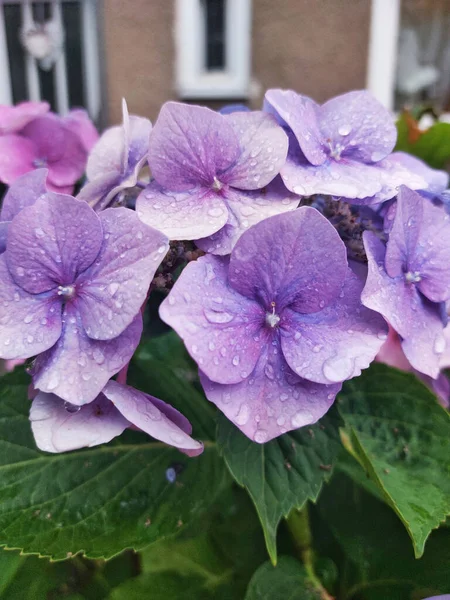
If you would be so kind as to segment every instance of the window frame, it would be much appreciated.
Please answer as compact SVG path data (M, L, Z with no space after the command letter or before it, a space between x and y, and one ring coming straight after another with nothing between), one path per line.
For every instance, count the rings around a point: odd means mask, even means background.
M223 71L210 71L206 69L204 18L201 0L176 0L175 9L176 73L176 89L180 98L217 99L243 99L249 96L251 55L251 0L227 0L226 4L225 29L225 55L227 68Z

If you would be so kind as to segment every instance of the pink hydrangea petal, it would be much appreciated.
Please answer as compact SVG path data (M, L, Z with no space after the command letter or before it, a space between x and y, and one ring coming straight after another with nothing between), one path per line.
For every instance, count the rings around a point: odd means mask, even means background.
M11 135L0 136L0 181L8 185L12 184L17 178L34 169L34 161L38 156L37 148L33 141L20 136L11 134Z
M215 176L227 170L238 158L240 154L239 142L233 128L225 117L207 108L173 102L168 102L163 105L150 137L149 162L152 174L158 183L166 189L176 191L184 191L199 186L211 187Z
M317 111L320 129L324 139L330 140L330 145L334 148L338 143L341 149L341 156L347 156L366 163L377 162L386 157L394 148L397 137L397 132L392 115L370 92L364 90L349 92L331 99L321 106Z
M10 274L6 264L5 255L1 255L0 261L0 357L6 359L28 358L46 350L53 346L60 336L62 325L60 300L54 296L41 296L28 293L16 284Z
M293 210L298 206L298 198L289 192L282 182L280 177L278 177L263 190L242 192L231 188L226 192L226 201L228 209L228 221L222 228L210 236L196 240L196 245L201 249L207 252L219 255L227 255L231 252L239 238L248 228L261 221L276 214Z
M160 410L161 401L154 402L154 398L129 386L123 385L115 381L109 381L105 387L103 393L126 419L141 430L156 439L177 448L191 456L199 455L203 450L203 444L191 438L187 433L168 417L165 411Z
M259 111L252 112L236 112L226 116L227 122L231 124L238 138L242 152L236 163L227 170L223 179L227 183L233 187L245 190L259 189L269 184L279 172L286 160L288 148L288 139L286 134L276 121L274 117Z
M86 153L89 153L99 138L99 134L95 126L91 120L87 112L83 109L72 109L64 119L64 122L67 127L79 137Z
M403 277L391 278L386 272L384 268L385 255L386 251L384 246L372 232L366 231L363 236L365 248L369 265L367 281L361 296L362 303L367 307L383 315L386 320L402 338L402 348L408 360L415 369L434 378L438 376L440 357L445 349L445 340L443 336L443 325L438 311L424 301L414 286L406 283Z
M227 266L225 260L207 255L190 264L184 269L167 298L162 303L160 309L160 318L173 328L184 341L188 351L201 368L211 379L224 383L236 383L246 377L254 368L260 354L266 335L263 329L264 321L264 312L258 304L239 295L227 283Z
M401 338L393 328L389 325L388 337L381 347L376 357L376 361L396 368L407 372L412 371L412 367L404 354L401 343Z
M83 175L86 165L87 154L78 135L66 126L62 118L52 114L47 114L32 121L22 130L21 135L35 143L37 150L37 159L45 161L49 170L48 180L56 186L72 185Z
M139 342L142 330L142 321L140 313L122 334L111 340L105 341L93 340L86 335L80 316L73 304L68 303L65 308L63 319L63 330L61 336L56 345L36 359L33 378L33 383L36 388L44 392L55 394L64 400L74 405L80 406L93 401L102 390L110 378L129 362Z
M76 302L86 333L93 339L106 340L111 339L122 333L133 320L146 298L150 284L156 271L166 254L169 246L167 238L160 232L146 225L139 220L135 212L125 208L110 208L99 213L103 231L103 242L98 257L94 264L77 278L77 297Z
M244 381L234 384L224 385L213 382L200 370L200 379L206 395L245 435L255 442L263 443L294 429L315 423L319 419L328 411L342 385L322 385L303 380L290 370L283 358L279 345L275 344L268 344L261 356L253 372Z
M290 90L270 89L265 93L265 110L274 114L280 117L283 124L285 124L291 129L297 140L301 148L303 154L312 165L320 165L326 160L327 154L325 149L323 136L319 128L318 119L318 113L319 107L316 103L306 96L302 96Z
M0 135L5 135L19 131L26 125L35 118L44 114L49 111L50 107L47 102L36 102L26 101L13 106L8 106L4 105L0 106Z
M374 359L387 336L388 328L383 318L377 313L367 309L361 305L360 297L364 282L349 269L342 291L333 303L318 313L303 315L288 309L283 313L280 323L281 333L281 346L285 359L293 371L303 378L318 383L329 384L343 381L361 374L361 370L367 368Z
M347 260L345 247L335 229L315 208L302 207L297 210L271 217L255 225L239 239L230 258L229 277L230 285L238 292L249 298L262 300L267 310L275 303L275 313L288 305L295 310L305 313L317 312L332 302L340 292L347 272Z
M102 226L96 213L85 203L68 196L49 193L37 200L32 206L23 209L12 221L8 233L8 249L5 255L11 275L21 287L31 293L41 293L55 288L59 285L69 285L74 283L76 276L94 262L102 246Z
M169 239L188 240L194 239L212 234L219 230L226 224L228 217L228 211L224 198L215 192L200 188L185 192L172 192L164 190L153 180L138 197L136 205L136 211L139 217L143 222L156 228L167 235Z
M31 405L30 414L31 425L37 447L43 451L53 453L64 452L97 445L107 443L120 434L128 427L129 423L106 397L101 394L92 402L81 407L77 410L70 409L64 401L56 395L39 392Z
M16 179L11 185L4 197L0 214L1 221L10 221L27 206L31 206L36 200L47 193L46 181L48 173L48 169L39 169L29 172Z

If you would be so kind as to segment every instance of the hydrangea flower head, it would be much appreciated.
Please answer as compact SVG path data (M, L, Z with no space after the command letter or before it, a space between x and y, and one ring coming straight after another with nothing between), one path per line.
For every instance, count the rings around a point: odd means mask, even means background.
M223 115L206 108L169 102L163 106L150 137L149 164L154 180L138 197L136 208L140 219L164 232L171 239L201 239L197 244L203 249L218 254L227 254L245 229L268 216L295 208L299 202L284 189L284 194L266 187L276 177L285 161L288 147L287 136L272 116L259 112L235 112ZM208 237L215 233L214 241Z
M203 445L190 437L192 426L184 416L171 406L161 400L111 379L93 402L80 407L70 407L60 398L53 394L39 392L31 405L30 416L33 432L37 446L42 450L54 453L63 452L107 443L130 427L136 428L169 445L176 447L189 456L195 456L203 452Z
M52 190L64 193L71 193L76 182L82 177L86 165L87 153L81 139L71 126L66 123L64 118L50 113L38 117L29 122L18 132L0 137L0 180L9 185L18 177L30 171L40 168L48 168L47 186Z
M104 210L99 217L86 203L67 196L48 192L13 218L8 228L6 250L0 257L0 357L7 359L27 358L38 355L33 368L34 386L42 391L54 393L70 403L79 405L93 401L111 376L119 371L130 359L138 343L142 327L140 308L145 299L150 282L169 246L164 235L140 222L134 212L124 208Z
M402 347L407 359L416 370L434 378L438 376L440 357L445 349L446 343L443 334L444 324L442 314L442 303L450 299L450 217L441 207L435 206L416 192L402 186L395 207L395 215L386 246L371 232L364 232L364 244L369 264L368 279L362 294L363 304L383 315L391 326L402 337Z
M415 188L426 188L426 183L419 175L412 173L400 163L386 160L396 143L396 129L390 113L367 91L354 91L334 98L320 106L309 98L288 90L273 89L266 92L265 99L265 111L276 115L281 124L289 131L289 154L285 165L280 172L286 187L300 195L326 194L365 204L373 204L394 197L400 184L405 184Z
M92 150L88 159L86 171L88 182L79 193L78 198L86 201L97 211L102 210L112 203L121 192L136 185L139 173L147 160L149 137L151 130L151 122L147 119L135 116L129 116L126 103L124 100L122 105L123 115L123 125L112 127L104 132Z
M348 267L345 246L330 223L315 208L303 207L291 212L271 217L251 227L238 241L229 259L208 255L187 266L160 307L160 315L182 338L201 371L201 380L207 396L250 438L261 443L288 431L317 421L330 407L343 381L359 374L374 358L387 335L387 327L378 315L362 307L359 299L363 283Z
M26 101L13 106L5 105L0 105L0 135L4 135L14 133L21 130L30 122L36 118L48 112L50 108L49 104L46 102L36 102Z

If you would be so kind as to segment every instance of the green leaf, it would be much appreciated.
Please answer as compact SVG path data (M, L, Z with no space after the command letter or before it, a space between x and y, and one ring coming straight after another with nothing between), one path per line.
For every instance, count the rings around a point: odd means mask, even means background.
M68 563L52 564L45 560L34 557L23 557L15 552L0 550L0 596L2 600L34 600L48 598L60 598L73 591L74 587L66 582L72 577L72 567Z
M374 365L359 377L346 383L338 403L339 411L345 422L353 448L361 464L405 525L413 542L416 556L422 556L426 540L431 530L439 526L450 512L450 416L437 402L433 394L413 375L380 364Z
M1 378L0 395L0 544L10 548L20 548L26 553L35 553L59 559L81 552L92 558L113 556L125 548L140 549L165 536L174 534L208 509L230 478L213 442L205 442L205 452L199 457L192 459L139 433L125 434L109 445L56 455L39 452L35 446L28 418L29 402L27 398L28 378L19 371ZM166 470L175 463L179 472L176 482L170 483L166 476Z
M110 600L201 600L214 600L215 596L204 587L202 578L195 576L183 576L175 572L166 572L151 574L145 574L129 581L115 589L110 596Z
M0 597L4 600L38 600L43 599L56 600L62 598L70 600L102 600L108 597L113 588L136 574L133 563L134 553L126 552L108 562L102 561L89 561L78 556L67 561L51 562L46 559L32 556L22 556L13 551L0 550Z
M277 599L290 600L321 600L323 597L319 590L315 589L309 579L306 571L302 565L292 557L281 556L276 567L269 562L264 563L255 573L250 582L245 599L246 600L273 600Z
M145 392L162 399L180 410L190 421L193 426L193 436L205 440L215 440L215 419L216 411L212 404L206 399L198 384L198 370L195 364L186 352L183 342L173 331L161 336L145 340L140 345L131 363L128 378L129 384Z
M442 169L446 167L450 161L450 123L437 122L425 131L420 131L415 120L408 112L404 112L401 116L397 123L398 138L395 150L409 153L421 159L433 168Z
M407 533L398 518L388 505L375 497L336 469L331 481L324 488L314 512L314 540L318 551L333 558L338 565L340 575L337 588L332 592L341 600L417 600L448 592L450 588L450 530L443 527L431 534L425 553L421 559L416 559ZM339 546L342 554L337 554L333 545L325 535L325 528L330 528L334 543Z
M247 494L236 486L226 491L208 514L207 519L203 518L200 526L195 523L176 538L159 542L143 551L141 557L142 575L130 582L122 585L113 595L113 599L128 598L159 598L160 587L162 593L167 581L172 585L170 598L214 598L214 600L225 600L243 598L248 583L256 568L265 561L266 557L261 529L256 515Z
M263 527L268 553L274 564L277 556L276 539L278 525L282 517L287 517L292 508L301 508L308 499L313 500L317 498L323 483L329 477L340 447L338 431L340 420L336 410L332 409L318 424L293 431L265 444L257 444L251 441L223 416L219 417L218 435L217 442L229 469L236 481L247 489L254 503Z

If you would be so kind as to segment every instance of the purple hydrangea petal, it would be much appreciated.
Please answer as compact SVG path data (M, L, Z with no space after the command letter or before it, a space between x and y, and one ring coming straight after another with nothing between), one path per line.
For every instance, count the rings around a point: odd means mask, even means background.
M63 330L57 343L51 349L37 357L34 369L33 383L36 388L44 392L53 393L69 403L79 406L93 401L102 390L110 378L129 362L139 342L142 330L142 319L139 313L121 335L107 341L93 340L86 335L80 316L74 306L69 303L65 307L63 318Z
M78 135L66 126L62 118L52 114L48 114L35 119L22 130L21 135L33 142L37 149L37 159L44 161L48 167L49 171L48 179L55 185L60 186L72 185L83 175L86 165L86 152Z
M415 369L434 378L438 376L440 357L445 349L442 320L437 309L425 302L414 285L407 284L403 277L390 278L384 267L386 250L384 245L372 232L366 231L363 236L365 248L368 260L368 274L367 281L361 296L362 303L367 307L381 314L398 334L403 338L402 345L403 350L408 360Z
M300 200L288 191L282 182L282 178L278 177L262 190L242 192L231 188L226 192L226 201L228 208L228 220L225 226L210 236L196 240L196 245L204 251L218 255L225 255L230 254L240 236L251 226L271 216L296 209Z
M124 152L124 132L123 125L118 125L110 128L104 131L92 149L87 160L86 175L89 181L93 181L98 177L112 172L118 174L122 172L122 164Z
M340 155L367 163L377 162L386 157L394 148L397 136L397 131L391 113L367 91L353 91L331 99L321 106L317 111L320 129L324 140L328 140L332 149L339 149Z
M251 112L251 110L248 106L241 104L237 103L239 104L228 104L219 109L218 113L225 115L231 114L237 112Z
M426 190L435 193L440 193L447 189L449 184L449 175L446 171L430 168L425 162L407 153L401 151L392 153L389 157L389 161L397 163L405 167L410 171L417 174L425 180L427 184Z
M55 395L40 392L33 401L30 411L30 417L31 425L37 447L42 451L54 453L64 452L97 445L107 443L120 434L128 427L129 423L106 397L101 394L92 402L73 411L62 399Z
M10 221L22 210L26 207L32 205L40 197L47 193L46 181L48 169L38 169L25 174L17 179L9 188L3 199L0 215L1 221Z
M9 226L9 222L0 222L0 254L4 252L6 249L7 234Z
M171 421L179 428L187 434L191 436L192 430L192 426L188 419L181 413L176 409L170 405L159 399L155 397L151 396L153 405L160 411Z
M266 112L270 112L281 118L281 123L286 125L291 129L297 140L301 148L303 154L312 165L320 165L325 162L327 155L324 145L324 141L323 136L319 128L318 117L319 106L309 98L298 94L289 90L271 89L266 92L265 97L264 105Z
M4 135L20 131L27 124L34 119L48 112L50 108L49 104L46 102L36 102L26 101L13 106L5 105L0 106L0 135Z
M34 169L33 163L37 157L37 148L33 141L20 136L11 134L11 135L0 136L0 181L8 185L12 184L17 178Z
M372 166L379 172L382 182L382 189L372 199L371 204L385 201L391 199L397 195L401 186L405 185L412 189L423 189L427 187L427 182L421 174L416 171L410 170L403 164L394 160L389 157Z
M272 116L259 111L253 112L236 112L226 117L227 122L231 124L238 138L241 149L241 153L236 163L228 169L221 180L236 188L247 190L259 189L269 184L279 172L286 160L288 148L288 140L287 135Z
M350 159L343 159L339 161L330 159L318 166L313 166L303 160L297 145L291 143L287 160L281 171L281 175L287 188L302 196L308 196L319 194L338 196L355 199L365 199L373 196L382 190L384 174L381 173L371 165L366 165Z
M223 172L236 162L240 154L239 142L233 128L226 117L207 108L168 101L162 108L150 137L149 162L152 174L158 183L165 188L174 191L184 191L199 185L207 187L211 186L215 176Z
M403 186L399 193L395 209L395 215L390 233L386 255L386 270L391 277L402 276L409 273L418 278L418 286L422 293L430 300L434 302L446 301L450 296L450 247L448 243L450 236L450 217L442 207L433 205L429 200L423 198L417 193Z
M110 172L119 174L125 177L133 172L137 164L145 160L148 151L149 139L152 126L150 120L140 117L128 115L126 103L123 103L123 125L112 127L104 132L92 150L89 157L86 170L87 177L91 181Z
M82 109L73 109L68 114L63 120L63 121L67 128L78 136L86 153L89 153L99 138L99 134L95 126L91 120L86 110Z
M0 357L5 359L28 358L46 350L55 344L61 333L62 324L60 303L57 298L30 294L25 291L15 283L10 274L6 262L4 254L0 258Z
M136 204L136 211L139 217L143 222L156 228L173 240L189 240L213 234L222 228L227 223L228 211L224 198L212 191L203 188L199 188L185 192L173 192L162 189L158 183L153 181L139 195Z
M265 313L258 304L239 295L227 283L227 264L225 260L208 255L188 264L178 279L169 295L162 303L160 309L160 318L173 328L184 341L189 353L211 379L223 383L237 383L250 374L254 368L259 357L266 334L263 330Z
M157 269L167 252L169 246L167 238L160 232L146 225L139 220L135 212L125 208L110 208L98 214L103 228L103 242L97 260L77 278L77 287L78 295L76 303L87 333L92 339L107 340L116 337L131 323L145 301L150 284Z
M87 202L96 212L103 210L107 207L110 201L127 186L123 185L121 178L116 172L112 171L99 176L85 184L78 194L77 199Z
M141 164L143 160L146 161L148 151L150 134L152 129L152 123L147 119L136 116L130 116L129 125L129 138L127 158L126 172L131 172L137 163Z
M418 243L420 231L420 227L423 217L423 211L424 201L420 195L406 188L402 188L399 194L393 210L393 219L386 251L385 266L387 273L391 277L403 276L407 269L409 260L413 255Z
M319 313L303 315L288 309L283 314L280 324L281 330L281 348L288 364L300 377L318 383L326 384L340 382L359 375L362 369L367 368L374 359L387 337L388 328L383 318L377 313L367 309L361 305L360 296L365 283L348 268L348 273L341 293L333 303Z
M230 285L238 292L248 298L262 301L267 310L275 301L277 311L289 304L293 309L303 313L317 312L332 302L340 292L347 273L346 249L332 225L315 208L303 207L294 211L274 216L255 225L239 239L230 258L229 275Z
M284 360L279 345L267 345L252 373L242 382L226 385L214 383L200 370L200 379L208 399L212 402L248 437L258 443L264 443L291 430L314 423L324 415L330 407L342 385L322 385L303 380L290 369Z
M123 385L115 381L109 381L105 387L103 393L129 422L154 438L179 449L190 456L198 456L203 450L203 444L191 438L188 433L169 417L166 410L160 410L162 401L154 398L129 386Z
M99 252L102 242L102 226L96 213L85 203L68 196L49 193L39 199L32 205L22 210L11 222L8 233L8 249L5 255L12 277L21 287L31 293L41 293L55 288L59 285L72 284L78 274L94 262Z

